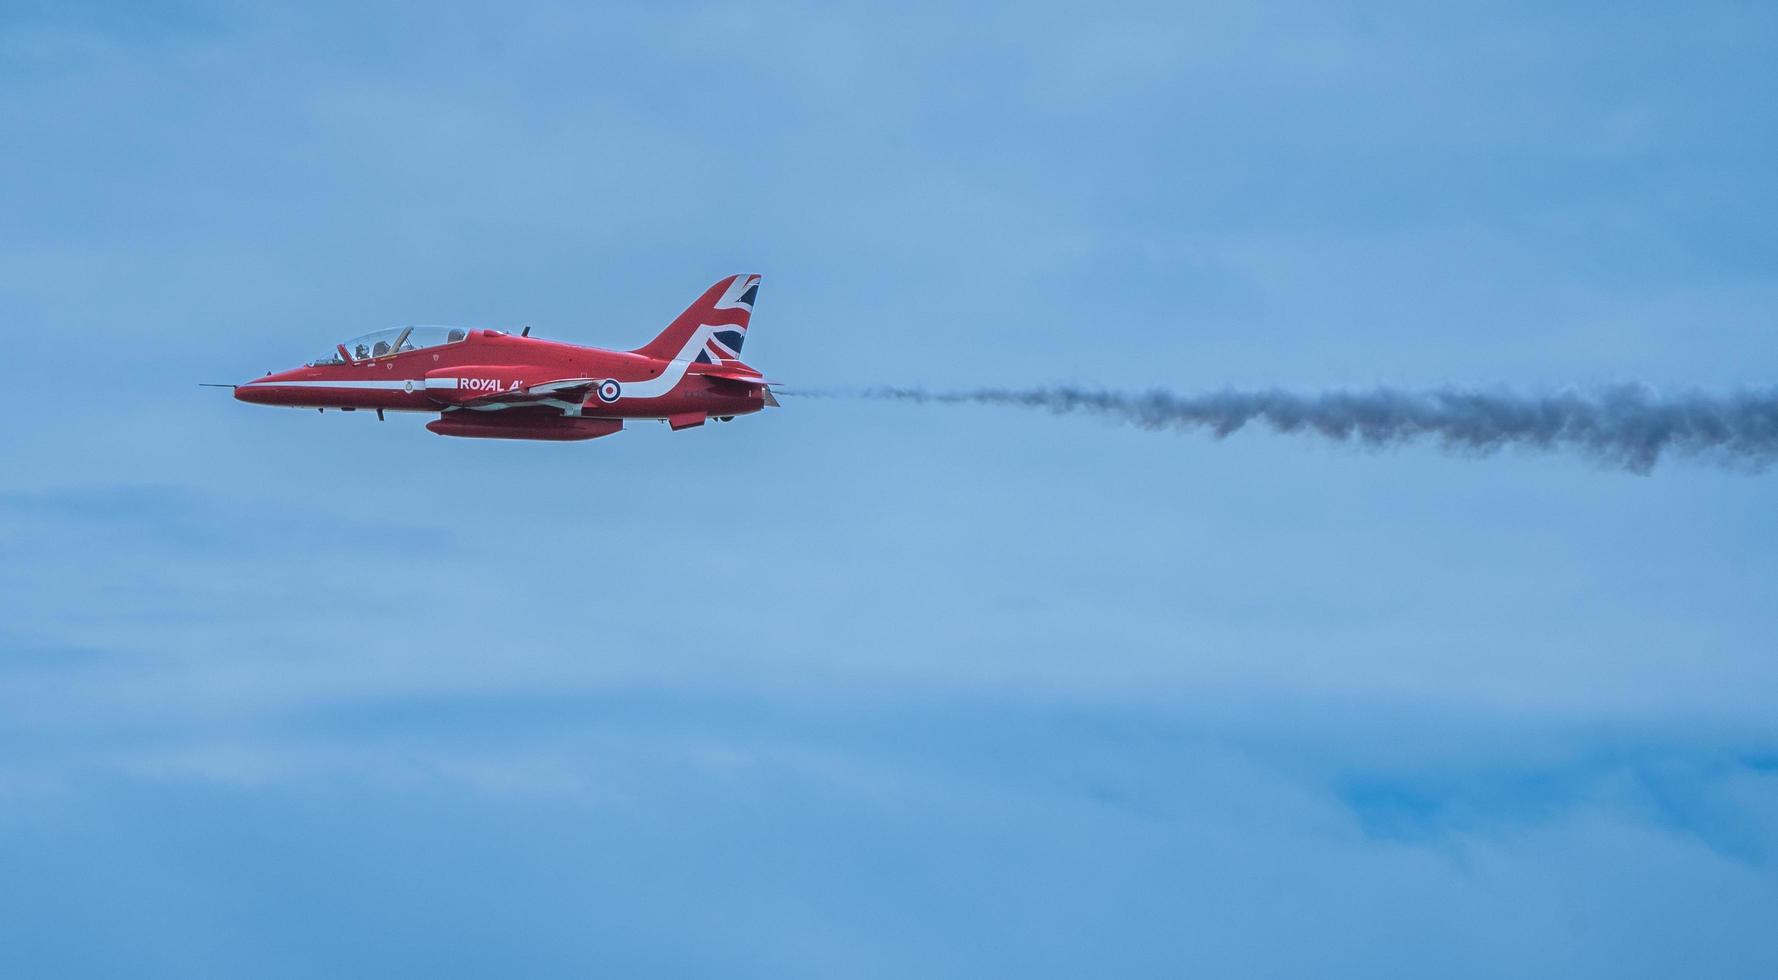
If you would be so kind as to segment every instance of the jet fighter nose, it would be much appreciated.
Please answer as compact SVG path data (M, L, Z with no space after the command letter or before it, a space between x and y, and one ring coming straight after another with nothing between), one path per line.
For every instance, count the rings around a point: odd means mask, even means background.
M270 372L235 386L234 397L239 401L257 404L278 405L290 404L290 397L296 392L289 386L301 376L301 368L277 372Z

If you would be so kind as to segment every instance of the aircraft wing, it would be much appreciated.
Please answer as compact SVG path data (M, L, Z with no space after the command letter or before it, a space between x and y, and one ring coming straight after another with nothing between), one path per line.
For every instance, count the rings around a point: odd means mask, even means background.
M533 367L462 366L430 372L424 382L428 394L441 403L466 407L480 406L501 407L543 402L561 402L584 403L596 397L613 402L619 397L625 383L605 379L581 377L534 381L542 373ZM753 388L768 388L773 384L753 369L739 364L725 364L692 371L688 376L706 378L718 383ZM609 392L600 392L601 386L609 386Z
M584 400L589 391L600 383L597 379L575 378L545 382L524 387L516 391L510 391L488 396L490 399L511 400L516 396L522 399L545 399Z
M502 372L497 369L459 369L448 372L437 372L425 381L428 393L438 400L453 405L471 405L493 403L518 403L554 400L582 402L599 383L599 379L574 378L528 383L521 374Z

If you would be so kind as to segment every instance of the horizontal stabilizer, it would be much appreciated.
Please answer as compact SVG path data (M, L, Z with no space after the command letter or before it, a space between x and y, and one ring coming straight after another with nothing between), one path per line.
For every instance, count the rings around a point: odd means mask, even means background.
M769 386L777 383L766 379L757 371L738 363L732 363L719 366L713 369L699 372L700 376L713 379L754 385Z

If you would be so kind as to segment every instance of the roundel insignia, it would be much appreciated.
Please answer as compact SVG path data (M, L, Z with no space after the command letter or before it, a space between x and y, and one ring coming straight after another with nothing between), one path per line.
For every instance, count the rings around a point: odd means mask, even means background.
M414 383L412 379L409 379L404 382L404 387L406 392L411 393L413 390Z
M598 397L604 402L609 403L617 401L621 395L621 386L616 380L608 379L601 382L597 388Z

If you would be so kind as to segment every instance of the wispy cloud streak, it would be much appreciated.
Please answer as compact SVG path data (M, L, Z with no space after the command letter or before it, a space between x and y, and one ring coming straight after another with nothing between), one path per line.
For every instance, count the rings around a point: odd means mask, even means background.
M1778 388L1714 395L1697 392L1663 395L1639 385L1620 385L1590 392L1527 394L1449 387L1417 392L1387 388L1305 394L1276 389L1219 391L1187 395L1159 389L1138 393L1064 386L938 390L910 387L802 390L785 393L813 397L848 397L928 404L979 404L1044 409L1059 415L1091 414L1150 430L1204 430L1221 439L1255 423L1285 434L1310 433L1336 441L1382 448L1427 440L1460 454L1487 455L1511 445L1549 451L1575 451L1637 474L1649 473L1663 456L1675 454L1734 469L1759 472L1778 462Z

